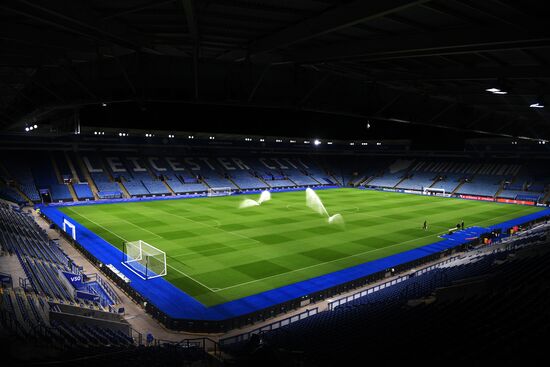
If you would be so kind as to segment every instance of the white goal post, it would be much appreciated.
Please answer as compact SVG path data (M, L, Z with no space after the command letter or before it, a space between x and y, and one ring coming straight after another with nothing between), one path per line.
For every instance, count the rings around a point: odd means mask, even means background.
M146 280L164 276L167 274L166 253L163 251L141 240L123 243L123 257L122 264L142 279Z
M207 196L211 197L214 196L224 196L231 195L232 193L232 188L230 187L212 187L208 189Z
M67 228L71 229L71 236L76 242L76 229L74 224L70 222L65 218L63 220L63 230L64 232L68 232Z
M430 187L426 187L424 188L423 189L423 194L426 195L447 196L450 196L446 193L445 189L441 188Z

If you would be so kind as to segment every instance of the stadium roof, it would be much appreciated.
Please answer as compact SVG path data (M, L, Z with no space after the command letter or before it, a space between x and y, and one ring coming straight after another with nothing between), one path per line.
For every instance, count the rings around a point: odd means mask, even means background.
M321 112L362 119L388 120L475 130L518 136L550 137L549 108L535 108L530 105L548 103L550 68L550 29L546 23L549 16L545 1L483 0L411 0L346 1L324 0L156 0L50 0L46 2L13 0L1 3L0 122L2 129L21 129L28 122L66 117L81 109L117 104L138 110L155 103L248 107ZM189 130L193 121L174 123L179 130ZM501 94L488 91L497 88Z

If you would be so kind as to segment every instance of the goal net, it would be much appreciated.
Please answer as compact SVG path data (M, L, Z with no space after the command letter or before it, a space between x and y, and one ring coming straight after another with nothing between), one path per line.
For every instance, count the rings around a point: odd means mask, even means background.
M167 275L166 253L163 251L143 241L139 240L132 242L123 242L123 259L122 264L141 278L145 280L151 279Z
M224 196L231 195L232 191L232 188L230 187L213 187L208 189L207 196Z
M424 188L423 190L423 194L426 195L447 196L448 196L444 188L437 188L431 187L433 188Z

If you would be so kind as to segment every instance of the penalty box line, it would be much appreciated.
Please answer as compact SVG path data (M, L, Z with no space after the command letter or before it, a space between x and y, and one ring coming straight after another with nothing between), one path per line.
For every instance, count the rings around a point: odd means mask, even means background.
M171 265L167 262L166 265L175 271L186 277L190 279L201 286L207 289L211 292L216 292L217 287L213 289L187 274L178 269ZM68 207L67 207L70 211L82 217L100 227L112 234L118 238L126 242L131 242L126 239L108 229L102 225L93 220L86 216L78 213L73 210L72 208ZM167 255L167 259L171 257Z

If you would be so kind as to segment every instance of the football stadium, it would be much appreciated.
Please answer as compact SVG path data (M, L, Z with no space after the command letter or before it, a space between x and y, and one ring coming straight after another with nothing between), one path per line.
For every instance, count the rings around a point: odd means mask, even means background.
M305 0L205 0L43 1L14 0L2 4L0 75L0 335L3 365L118 366L339 366L372 363L529 363L546 357L539 343L550 335L550 116L547 109L550 50L547 22L550 16L543 1L482 0L363 1Z

